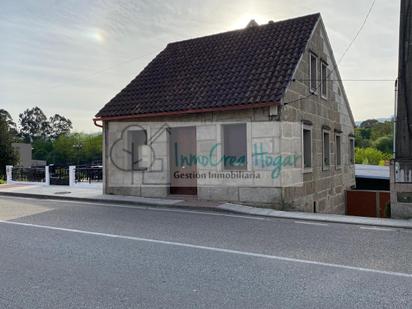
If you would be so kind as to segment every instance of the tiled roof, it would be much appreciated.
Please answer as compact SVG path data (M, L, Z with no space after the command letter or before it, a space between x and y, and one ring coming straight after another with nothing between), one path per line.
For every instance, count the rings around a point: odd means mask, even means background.
M318 13L306 16L258 26L251 26L241 30L227 32L168 44L166 48L151 61L145 69L118 94L100 110L96 117L128 116L168 112L181 112L206 109L233 107L264 103L278 103L282 97L314 27L320 16Z

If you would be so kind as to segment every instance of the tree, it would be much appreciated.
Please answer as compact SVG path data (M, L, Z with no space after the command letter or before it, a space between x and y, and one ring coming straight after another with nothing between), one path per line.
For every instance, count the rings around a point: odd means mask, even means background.
M374 141L373 146L380 151L384 153L392 153L393 151L393 136L391 135L385 135L387 136L382 136L378 138Z
M5 109L0 109L0 119L2 119L7 124L8 128L8 130L13 137L17 136L17 129L16 124L13 120L11 116L8 111L4 110Z
M39 138L43 138L44 139L48 137L50 133L50 125L45 115L39 107L35 107L31 109L26 109L23 113L19 114L20 135L24 141L30 143Z
M6 119L0 116L0 177L4 177L6 171L5 170L6 165L13 165L17 162L18 158L17 154L12 146L13 138L9 130L9 125Z
M77 155L75 147L72 146L78 141L74 135L60 135L53 143L53 164L60 165L68 165L76 163L76 155Z
M371 128L378 123L379 123L379 121L375 119L369 119L364 121L360 124L360 128L366 129Z
M72 123L69 119L57 114L55 114L55 115L49 118L50 133L49 136L52 139L56 139L61 135L65 135L69 134L72 128Z
M371 143L370 138L370 129L356 128L355 129L355 143L356 147L364 148L369 147L370 147Z

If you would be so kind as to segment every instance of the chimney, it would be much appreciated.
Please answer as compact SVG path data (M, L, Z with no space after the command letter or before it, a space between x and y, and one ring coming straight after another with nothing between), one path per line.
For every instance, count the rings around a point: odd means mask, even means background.
M257 22L253 19L248 23L249 24L245 27L247 28L251 28L259 26Z

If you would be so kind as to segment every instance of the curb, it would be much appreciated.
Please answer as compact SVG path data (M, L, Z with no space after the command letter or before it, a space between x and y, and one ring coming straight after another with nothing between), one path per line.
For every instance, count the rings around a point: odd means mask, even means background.
M0 192L0 196L4 196L25 198L29 198L45 200L77 201L78 202L91 202L95 203L112 205L116 204L121 205L136 206L136 208L142 208L155 207L167 209L177 209L199 211L210 211L224 213L239 213L241 212L233 211L221 208L208 206L200 207L184 205L178 205L178 203L172 204L164 204L151 201L139 202L141 201L108 200L93 198L86 198L66 196L57 195L55 196L43 194L24 193L12 192Z
M387 228L395 228L412 229L412 220L398 219L378 218L351 216L328 214L318 214L299 212L291 212L257 208L227 203L221 206L222 209L231 210L239 213L258 216L292 220L307 221L325 223L329 223L346 224L366 226L371 226Z
M26 193L12 192L0 192L0 196L4 196L50 200L54 200L86 202L90 202L102 204L112 204L135 206L139 208L157 207L167 209L176 209L196 211L206 211L224 213L240 214L259 217L284 219L315 222L345 224L380 227L391 228L395 228L412 229L412 220L390 219L348 216L340 218L334 217L339 215L303 213L280 211L270 209L253 207L226 203L216 207L205 206L201 207L173 204L163 204L158 202L148 201L105 200L94 198L86 198L67 196Z

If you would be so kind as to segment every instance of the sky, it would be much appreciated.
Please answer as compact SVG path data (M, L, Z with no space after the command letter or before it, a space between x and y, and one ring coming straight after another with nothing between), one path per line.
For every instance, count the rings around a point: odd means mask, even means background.
M170 42L232 30L244 28L252 18L260 24L320 12L322 16L336 59L340 58L360 27L373 0L266 0L258 1L226 0L174 1L138 0L89 1L77 0L44 0L30 1L0 0L0 107L9 111L17 123L19 113L38 105L48 117L57 113L70 118L76 131L90 133L99 131L92 120L97 111L123 88ZM339 70L356 121L372 118L389 117L394 114L394 81L397 75L399 19L400 0L377 0L362 31L339 65ZM350 80L372 80L376 81L352 81Z

